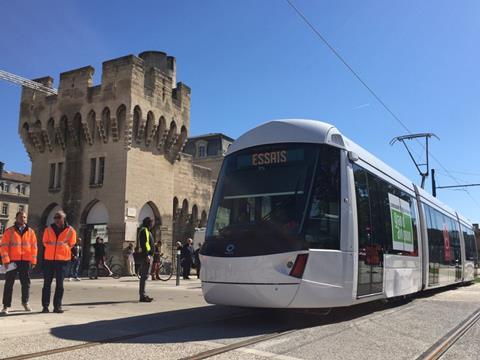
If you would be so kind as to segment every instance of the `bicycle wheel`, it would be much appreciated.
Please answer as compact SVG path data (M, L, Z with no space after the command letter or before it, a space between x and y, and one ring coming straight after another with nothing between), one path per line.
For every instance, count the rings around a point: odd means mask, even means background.
M161 263L160 265L159 272L159 276L160 280L164 281L168 281L171 278L173 274L171 270L172 270L171 264L167 264Z
M90 279L94 279L98 277L98 273L97 268L95 265L91 265L88 269L88 276Z
M123 274L123 269L121 265L119 264L113 264L110 269L111 269L112 273L112 277L115 279L120 279Z

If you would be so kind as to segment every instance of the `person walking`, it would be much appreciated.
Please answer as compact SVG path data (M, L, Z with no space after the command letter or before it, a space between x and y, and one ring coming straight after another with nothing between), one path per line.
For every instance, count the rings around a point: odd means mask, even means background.
M53 310L54 313L63 313L62 305L62 301L64 290L64 286L65 268L71 259L71 249L77 241L77 234L73 227L68 224L66 220L66 215L64 211L60 210L55 213L53 223L45 229L43 234L44 256L43 272L44 274L44 283L42 291L42 313L48 313L49 309L51 293L51 286L54 276L56 284L53 302L54 309Z
M189 237L186 242L183 246L181 250L181 262L183 279L186 280L190 279L189 276L190 276L190 272L193 260L193 240Z
M27 216L25 212L19 211L16 215L16 220L14 225L5 230L0 245L0 253L3 265L7 267L11 264L15 264L15 269L8 271L5 275L5 280L3 296L3 307L1 311L2 314L8 314L12 299L13 288L17 273L19 274L21 285L21 300L25 311L31 311L29 303L30 281L30 269L36 265L37 261L37 239L34 231L26 224Z
M152 266L151 273L152 280L160 280L159 274L160 268L161 254L162 256L161 249L162 243L159 239L155 245L154 247L153 264Z
M129 276L133 276L136 275L135 263L134 252L135 254L134 248L132 243L130 243L125 250L126 260L127 264L127 268Z
M154 299L148 296L147 296L145 291L146 283L149 274L149 270L152 259L154 252L154 239L153 235L151 231L153 227L153 220L149 217L144 218L138 235L138 239L140 255L139 257L140 261L140 270L139 268L140 277L139 290L140 302L150 302Z
M83 253L81 245L81 238L78 238L76 243L71 250L71 258L69 272L69 276L68 281L72 281L72 277L75 281L80 281L79 274L80 267L81 263L81 259L83 255Z
M201 262L200 259L200 250L202 245L203 244L199 243L198 248L195 250L194 255L196 269L197 275L198 280L200 277Z
M108 271L108 276L112 276L113 274L112 272L105 262L106 260L106 251L104 242L103 238L99 237L96 238L96 243L93 245L94 249L94 255L97 272L95 278L95 279L99 279L98 278L99 269L102 268Z

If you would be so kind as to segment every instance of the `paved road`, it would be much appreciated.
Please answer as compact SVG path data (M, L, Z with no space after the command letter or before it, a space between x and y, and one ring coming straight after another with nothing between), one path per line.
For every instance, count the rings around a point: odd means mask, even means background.
M110 342L47 356L48 359L91 359L106 358L177 359L266 334L274 334L280 330L295 330L270 340L212 357L214 359L414 359L461 321L480 307L480 284L428 294L403 304L385 305L378 302L334 311L328 317L315 312L247 309L209 305L204 302L198 281L183 282L177 289L173 283L148 282L149 293L156 301L149 304L137 303L137 280L126 278L120 280L106 279L66 283L65 314L45 314L14 311L8 316L0 318L0 341L1 355L5 357L94 342L99 340L117 338L115 343ZM444 356L448 359L478 359L480 327L476 326ZM32 305L40 311L41 280L33 280ZM19 286L16 286L14 310L19 308Z

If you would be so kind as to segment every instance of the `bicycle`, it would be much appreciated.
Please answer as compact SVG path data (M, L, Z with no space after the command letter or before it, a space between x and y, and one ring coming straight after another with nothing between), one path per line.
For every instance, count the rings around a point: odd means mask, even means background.
M99 268L98 268L96 263L92 262L89 267L88 271L88 275L90 279L95 279L99 277L97 276L108 277L108 275L107 270L103 266ZM122 265L113 262L114 256L112 256L107 260L106 264L110 269L112 273L112 277L115 279L119 279L123 274L123 269Z
M160 259L159 272L158 271L160 281L167 281L171 279L173 275L173 265L171 261L169 261L167 256L160 255ZM151 275L151 271L152 263L149 268L148 274L149 276ZM138 273L137 276L140 280L140 273Z

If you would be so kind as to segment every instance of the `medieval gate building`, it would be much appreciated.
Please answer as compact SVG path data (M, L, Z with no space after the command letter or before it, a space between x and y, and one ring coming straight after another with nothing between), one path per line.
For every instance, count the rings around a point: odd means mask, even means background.
M52 220L53 212L62 207L66 212L68 221L78 230L86 250L97 235L107 238L109 254L120 256L127 243L136 241L137 228L146 215L155 218L155 237L162 240L164 253L173 255L173 244L192 234L194 227L205 225L213 189L212 170L193 163L192 156L182 152L188 136L190 121L190 88L182 83L176 83L176 59L162 52L148 51L137 56L131 55L103 62L101 85L93 85L94 67L88 66L60 74L58 95L48 95L23 87L20 109L19 133L32 161L31 186L29 209L29 221L40 233ZM35 80L52 88L53 80L50 76Z

